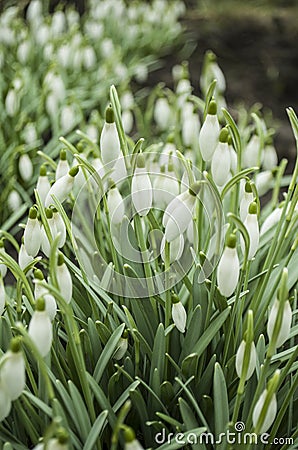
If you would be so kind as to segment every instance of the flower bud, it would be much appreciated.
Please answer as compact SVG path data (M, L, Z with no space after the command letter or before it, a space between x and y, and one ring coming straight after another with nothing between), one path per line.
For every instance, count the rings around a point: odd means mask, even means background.
M60 157L56 170L55 175L55 179L56 181L64 176L69 172L70 168L69 164L66 157L66 150L64 149L63 148L60 152Z
M250 204L248 214L246 219L245 220L244 225L246 228L248 232L250 239L250 243L248 255L248 260L250 260L255 256L257 249L258 251L259 239L259 228L257 216L257 206L255 202L254 202ZM245 245L243 239L241 235L240 242L243 254L244 253Z
M247 345L248 345L245 340L242 340L236 354L236 371L239 378L241 378L241 376L243 368L244 357L246 346ZM251 345L250 349L249 362L245 380L248 380L252 375L255 369L256 365L256 350L254 342L252 342Z
M12 211L17 211L20 207L22 204L22 200L19 193L14 189L8 194L7 202L9 207Z
M8 396L12 401L17 399L22 393L25 387L25 363L23 353L22 354L20 339L18 338L13 338L10 345L10 350L7 351L3 358L1 366L1 382Z
M154 187L153 191L154 197L154 202L156 207L164 210L167 206L175 197L179 195L179 183L173 169L173 164L169 163L168 167L168 171L166 173L163 165L160 169L160 173L158 173L155 179Z
M260 197L264 195L272 188L273 176L272 172L268 170L264 171L257 174L255 182L258 193Z
M265 146L263 154L263 160L262 165L264 170L271 170L275 168L278 164L278 159L276 151L273 145L271 144Z
M128 334L127 330L124 330L124 331L121 338L120 339L117 347L113 356L114 359L119 360L124 356L127 351L128 347Z
M217 113L217 109L216 104L214 100L212 100L209 105L208 109L208 113L204 122L202 125L199 136L199 145L201 154L204 161L209 161L211 160L217 145L219 136L220 128L218 120L216 113Z
M137 165L132 178L131 191L132 201L137 212L141 216L147 215L152 206L152 188L151 181L146 169L145 165L145 161L143 155L139 154L137 157Z
M230 158L230 152L228 144L228 132L227 128L223 128L220 133L219 138L219 142L216 148L212 157L211 170L212 176L215 182L219 186L223 186L229 179L231 163Z
M261 236L265 234L268 230L275 226L279 221L281 217L282 213L282 209L283 208L279 207L275 209L267 216L267 217L263 223L260 230L260 234Z
M53 212L53 228L52 232L54 232L53 238L55 239L59 232L60 234L58 242L58 248L59 248L63 247L66 241L66 227L64 222L60 214L56 209L57 208L52 208Z
M58 262L56 275L57 279L58 285L61 295L67 303L71 303L70 302L72 298L72 292L73 288L72 279L69 270L64 261L64 257L62 253L60 253L58 257Z
M52 186L46 198L45 205L47 207L51 204L53 203L52 195L53 195L62 203L65 201L72 189L74 183L74 179L76 175L77 175L79 171L79 167L75 166L76 167L71 168L67 174L61 178L56 181Z
M183 305L179 299L176 295L172 295L172 318L175 325L178 330L182 333L184 333L186 324L187 316L186 311Z
M110 105L106 110L105 119L106 119L104 124L100 138L100 143L101 155L103 163L108 168L112 168L120 155L121 151L120 147L120 143L115 121L114 120L114 114L113 110Z
M236 236L232 233L227 240L227 244L222 255L217 268L217 281L218 287L220 292L223 296L228 297L232 295L236 288L238 283L240 270L240 265L238 256L236 248Z
M53 336L52 325L48 314L45 309L45 301L42 297L37 300L35 312L33 314L31 320L29 324L28 333L38 350L41 356L45 357L49 352L51 348Z
M23 270L32 262L34 258L32 256L28 255L27 251L26 251L24 243L22 241L22 244L21 244L18 256L18 263L21 269ZM29 275L29 274L30 273L26 274Z
M38 179L36 188L42 202L43 206L45 205L45 201L51 187L49 180L48 180L46 167L47 166L43 165L40 168L40 173Z
M277 348L281 346L286 342L289 337L291 327L292 317L292 310L290 304L287 299L282 307L282 304L280 310L280 300L276 299L273 305L269 315L267 327L267 333L270 341L273 339L274 331L277 326L278 317L280 314L280 321L279 330L276 337L275 347Z
M13 88L9 90L5 99L5 108L6 112L9 117L14 117L18 113L20 106L20 94Z
M273 376L269 381L266 389L262 393L257 402L254 408L252 417L254 429L257 434L262 434L266 432L270 427L274 421L277 413L277 408L276 391L279 383L280 371L276 370Z
M258 158L260 147L260 140L259 136L255 135L253 135L245 148L243 153L242 164L244 168L257 166L258 162Z
M131 133L131 132L133 128L134 119L132 111L128 109L124 110L123 110L121 118L123 126L124 132L127 134Z
M23 180L23 181L28 182L32 179L33 173L33 166L30 158L28 154L24 153L20 156L19 161L19 163L18 168L19 166L19 171L20 175Z
M169 126L171 117L171 109L168 101L166 97L159 97L156 101L154 109L154 119L160 130L163 131L167 130Z
M24 232L24 244L27 254L31 256L35 257L39 251L41 243L41 230L39 222L37 216L37 210L35 207L31 207L29 212L29 216L27 222Z

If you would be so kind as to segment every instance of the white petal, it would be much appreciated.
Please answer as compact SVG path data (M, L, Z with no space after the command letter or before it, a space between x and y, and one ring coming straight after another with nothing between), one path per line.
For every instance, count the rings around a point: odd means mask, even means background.
M24 181L29 181L32 179L33 173L33 166L30 158L28 154L24 154L20 156L19 163L19 171L21 176Z
M31 256L35 257L39 251L41 243L41 230L40 225L38 219L30 219L30 217L29 216L24 232L24 244L28 255Z
M53 337L52 326L50 319L46 311L35 311L32 317L29 325L28 332L35 345L43 357L47 355L51 349L52 341Z
M25 365L24 358L22 352L14 353L9 351L4 355L5 360L1 368L1 382L3 385L6 392L11 400L17 399L21 394L25 387Z
M276 348L277 348L284 344L284 343L289 337L291 327L292 317L292 312L291 307L289 301L286 301L284 307L283 315L282 320L281 327L278 336L277 335ZM269 315L267 327L267 333L270 341L273 335L275 325L277 318L279 305L279 301L276 299L273 305Z
M34 258L28 254L25 248L24 244L21 244L20 250L18 256L18 263L21 269L23 270L32 262Z
M2 383L1 381L0 383L0 422L1 422L9 415L11 408L11 401L7 393L5 388Z
M163 223L165 227L165 237L168 242L172 241L185 231L192 219L192 215L196 197L191 194L187 191L177 197L170 203L165 212L163 218Z
M199 136L199 142L200 150L202 157L204 161L211 161L212 157L218 143L218 139L220 130L218 119L216 115L207 114L206 118L201 128Z
M5 308L5 302L6 296L5 289L3 281L2 276L0 276L0 314L1 316Z
M150 178L145 168L136 168L134 175L133 174L131 189L132 201L137 212L141 216L147 215L152 206L152 187Z
M173 303L172 306L172 318L178 330L182 333L184 333L186 324L187 316L185 309L182 303L180 301L177 303Z
M67 160L62 160L60 159L57 166L55 174L55 179L56 181L66 175L67 175L70 169L70 168L69 164Z
M230 168L230 153L229 148L227 143L220 142L217 146L213 155L212 159L211 168L212 176L215 182L219 186L223 186L227 182L229 178Z
M125 209L123 199L117 187L110 189L107 196L107 203L109 211L110 220L112 224L117 224L121 223L125 213Z
M276 225L279 221L281 217L282 213L282 208L275 208L277 209L273 210L265 220L261 227L260 232L261 237L263 235L270 229Z
M249 206L253 201L254 197L253 193L252 192L246 193L248 192L244 192L244 194L241 200L240 205L240 218L243 223L246 219L248 214Z
M56 275L59 288L60 291L62 296L67 303L71 302L72 296L72 288L73 290L72 279L70 273L65 263L63 263L63 264L57 267L57 270Z
M54 203L53 202L52 195L54 195L62 204L68 196L73 186L74 182L74 177L73 177L68 174L61 178L56 181L52 186L46 198L45 205L47 207Z
M126 338L120 338L119 344L113 356L114 359L119 360L124 356L127 350L128 346L128 339Z
M179 260L183 252L184 246L184 239L182 234L179 235L179 236L170 243L170 264L171 264L175 261ZM165 247L166 241L165 236L164 236L161 242L161 246L160 251L162 260L165 261Z
M239 278L240 266L236 248L232 248L226 247L219 262L217 270L217 283L220 291L225 297L229 297L235 290L237 286Z
M244 224L248 232L250 239L250 245L248 255L248 260L251 260L255 255L258 249L259 241L259 228L256 214L248 214ZM240 241L242 252L244 252L245 246L244 241L241 234L240 239Z
M236 362L235 360L236 371L239 378L241 377L242 372L244 355L246 344L244 340L242 340L236 354ZM256 365L256 351L254 342L252 342L250 352L250 356L248 369L245 380L246 379L247 381L252 375L255 369Z
M276 395L274 394L268 407L264 422L263 423L260 430L260 434L267 432L267 431L270 427L274 421L276 416L277 410L277 406ZM253 419L253 425L255 428L257 424L261 413L261 411L265 401L267 393L267 389L265 389L261 395L255 406L252 419Z
M121 150L120 149L120 143L116 126L115 122L111 123L105 123L101 134L100 141L101 155L103 163L109 168L112 168L120 155Z
M47 176L39 176L37 183L37 188L36 186L37 191L39 194L42 204L45 205L45 201L48 194L50 190L51 186Z

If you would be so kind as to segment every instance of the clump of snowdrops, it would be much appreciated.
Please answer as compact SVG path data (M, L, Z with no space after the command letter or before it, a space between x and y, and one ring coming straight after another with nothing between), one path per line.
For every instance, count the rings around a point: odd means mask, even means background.
M23 223L23 238L20 244L4 230L0 246L1 299L0 426L0 439L7 449L75 449L210 448L204 440L195 440L207 434L223 439L215 448L228 448L228 431L236 433L238 440L233 448L253 449L254 440L243 440L244 431L263 438L257 448L268 448L277 437L283 450L297 443L297 262L297 188L298 162L291 177L284 176L287 160L278 161L273 143L273 130L267 127L260 113L253 112L233 118L224 104L225 80L213 54L207 53L201 80L202 98L195 96L185 66L175 67L175 91L158 86L145 113L148 126L152 127L152 139L134 141L124 132L121 107L116 88L112 86L98 142L80 130L73 143L61 136L61 151L58 160L41 153L41 165L33 202ZM298 141L298 122L295 112L289 107L288 112L294 135ZM8 273L15 277L15 286L8 286ZM17 258L9 254L8 247L14 247ZM269 195L267 203L259 202L265 194Z
M166 2L158 0L148 3L101 0L85 2L86 11L82 18L74 8L59 6L51 16L46 9L47 2L32 0L24 11L24 1L5 9L0 18L0 67L1 71L0 100L1 121L0 144L2 149L0 162L1 172L1 204L9 206L2 209L0 219L3 223L12 211L19 210L18 220L24 212L21 205L28 201L38 174L38 164L37 151L41 149L53 158L57 156L57 138L62 134L70 137L76 126L88 132L92 140L98 140L98 129L99 111L106 98L106 93L111 83L117 85L120 93L126 95L126 116L133 106L131 102L130 83L133 78L142 84L147 78L148 72L158 65L158 58L180 42L182 28L177 19L184 13L184 3L177 1ZM30 171L21 169L28 158L34 163Z

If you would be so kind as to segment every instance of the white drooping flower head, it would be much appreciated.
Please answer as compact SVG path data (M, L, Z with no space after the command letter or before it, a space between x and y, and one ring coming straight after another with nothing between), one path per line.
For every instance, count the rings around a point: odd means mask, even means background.
M236 247L236 236L232 233L227 239L227 243L220 260L217 269L217 281L218 287L220 292L223 296L228 297L232 295L236 288L238 283L240 270L240 265Z
M136 211L140 216L144 216L148 214L152 206L153 195L152 190L152 186L150 178L145 165L145 160L143 155L139 154L137 157L136 166L132 179L131 190L132 201Z
M144 450L143 446L142 446L136 438L134 431L130 428L129 427L125 427L124 436L125 441L124 450Z
M41 230L38 218L37 217L38 213L36 207L31 207L29 212L29 216L27 222L24 232L24 244L26 251L29 256L35 257L39 251L41 243Z
M242 166L245 168L257 166L259 157L260 147L260 140L259 136L255 135L253 135L247 145L244 149L242 160Z
M182 333L186 332L185 331L187 316L186 311L183 305L179 299L177 295L172 295L172 318L175 325L178 330Z
M2 277L3 279L6 275L7 271L7 266L3 263L0 262L0 274ZM0 257L2 253L3 254L6 254L5 249L4 243L4 239L0 239Z
M108 169L112 168L115 164L121 153L120 142L114 117L113 107L109 106L106 110L105 117L105 121L100 138L100 142L101 156L103 163Z
M43 358L48 354L51 348L53 337L52 324L50 320L49 316L45 308L45 300L41 296L36 302L36 306L35 311L32 316L28 329L28 333L40 354Z
M241 200L240 205L240 218L243 223L246 219L248 214L249 206L253 201L254 199L254 195L252 191L251 183L248 180L245 184L244 189L244 194Z
M30 158L28 154L26 153L21 154L21 155L19 159L19 165L18 163L19 171L20 175L23 180L23 181L27 182L31 180L33 175L33 166Z
M10 348L5 354L2 359L1 364L1 383L11 401L16 400L22 393L25 387L26 382L25 381L25 363L23 353L21 347L21 341L19 337L11 339Z
M202 157L204 161L209 161L211 160L217 146L220 131L220 127L217 116L217 108L216 103L213 99L208 106L208 113L205 120L202 125L199 135L199 146Z
M116 225L120 224L121 223L125 213L125 207L123 199L116 185L112 182L112 184L107 194L107 202L111 224Z
M276 344L276 348L278 348L284 344L287 340L289 338L291 326L292 318L292 310L289 301L287 300L282 307L280 312L279 311L280 306L280 302L277 297L274 302L271 310L269 316L267 326L267 333L270 341L272 339L279 315L280 314L282 318L279 331L277 335Z
M66 200L73 187L74 181L75 176L79 173L79 166L74 166L76 167L72 167L66 175L56 181L52 186L46 198L45 205L47 207L54 203L53 200L53 194L62 204Z
M266 144L263 153L262 165L264 170L271 170L275 168L278 164L278 158L277 153L275 147L271 144Z
M255 255L258 249L259 243L259 227L257 215L257 204L254 202L252 202L249 207L248 215L244 222L244 224L248 232L250 240L250 243L248 255L248 260L251 260ZM243 254L244 253L245 247L244 241L241 235L240 242Z
M186 230L192 220L193 215L193 211L197 195L200 189L200 183L194 183L188 190L179 195L170 202L164 213L163 218L163 225L165 228L165 238L168 243L174 240Z
M245 340L242 340L236 354L236 362L235 360L236 371L239 378L241 378L241 376L243 368L244 356L247 344ZM248 380L252 375L256 367L256 350L254 342L252 342L250 348L249 363L246 375L245 380Z
M260 396L254 408L252 418L254 429L257 434L261 434L266 433L273 423L275 419L277 411L277 407L276 390L277 390L280 376L280 371L276 370L274 374L268 383L266 387ZM267 403L267 407L264 408L265 401Z
M166 97L159 97L156 101L154 109L154 119L157 125L161 131L163 131L167 130L170 124L171 116L171 109L168 101Z
M180 259L182 255L184 247L184 238L182 233L178 237L169 243L169 260L170 264ZM166 240L164 235L163 238L161 242L160 251L161 257L164 262L165 262L166 258L166 253L165 249L166 245Z
M219 142L217 145L212 157L211 167L211 171L213 179L218 186L222 186L228 181L230 174L231 163L230 156L230 151L228 143L229 132L226 127L221 130L219 137Z
M260 197L266 194L272 187L273 177L274 179L273 174L271 170L267 170L265 171L259 172L256 176L255 182L258 193Z
M70 168L69 164L67 160L66 154L66 150L64 149L63 148L60 152L60 158L58 162L55 174L55 179L56 181L64 176L69 172Z
M38 298L43 297L45 301L45 309L48 314L51 321L53 321L56 315L57 311L57 304L55 298L49 292L48 286L45 280L44 281L44 276L41 270L40 269L36 269L35 271L34 269L34 276L33 283L35 284L34 289L34 297L37 302Z
M1 379L0 381L0 422L1 422L9 415L11 408L11 399L10 399L5 387L2 383Z

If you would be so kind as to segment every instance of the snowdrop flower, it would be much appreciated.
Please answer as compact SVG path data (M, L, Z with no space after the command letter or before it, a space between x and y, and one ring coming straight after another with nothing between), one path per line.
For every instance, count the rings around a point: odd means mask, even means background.
M44 275L40 269L36 269L34 272L34 276L33 283L35 284L34 289L34 297L37 302L38 298L43 297L45 301L45 309L48 314L51 321L53 321L56 315L57 311L57 304L55 298L49 292L48 287L47 289L47 284L44 279ZM39 283L43 280L43 284Z
M276 225L279 221L281 217L282 213L282 207L277 207L279 208L274 209L265 220L262 225L260 231L260 236L264 235L267 231Z
M66 150L64 149L63 148L60 152L60 158L58 163L57 166L55 174L55 179L56 181L64 176L69 172L70 168L69 164L66 157Z
M159 97L156 101L154 109L154 119L160 130L163 131L167 130L169 126L171 117L171 109L168 101L166 97Z
M281 318L280 328L277 335L276 340L275 347L278 348L286 342L289 337L291 327L292 317L292 310L290 305L289 300L285 300L284 305L280 305L280 299L276 298L273 305L269 315L267 327L267 333L270 341L273 339L274 331L277 326L278 322L278 318L282 317Z
M5 354L1 362L1 368L0 372L1 376L1 383L5 390L8 396L12 401L17 399L22 393L25 387L25 366L24 357L21 348L21 341L19 337L13 338L10 344L10 348Z
M22 238L22 241L19 252L18 257L18 263L21 269L21 270L25 271L24 270L33 260L34 259L33 256L28 255ZM28 276L31 272L31 271L27 273Z
M53 336L52 325L48 314L45 309L45 301L41 296L36 302L35 312L33 313L28 329L28 333L42 357L45 357L49 352L51 348Z
M5 307L5 302L6 296L5 289L2 277L0 274L0 315L2 315L4 311Z
M62 253L59 253L58 260L56 275L58 285L61 295L67 303L70 303L72 296L73 287L72 280L69 270L64 261L64 257Z
M278 163L278 159L276 151L273 145L271 144L269 144L265 146L263 153L263 158L262 165L264 170L270 170L274 169L277 165Z
M256 433L261 434L266 433L274 421L277 413L277 409L276 390L277 389L280 375L280 371L276 370L273 376L269 381L266 389L262 393L259 398L254 408L252 417L253 423ZM263 412L265 401L269 403ZM262 414L262 420L260 419Z
M111 224L116 225L120 224L121 223L125 213L125 208L124 204L123 199L116 185L113 183L110 188L107 195L107 202L109 213Z
M124 130L126 134L129 134L132 130L134 121L133 114L131 110L125 109L127 110L123 110L122 115L121 117Z
M236 367L236 371L239 378L241 378L241 376L243 368L244 356L247 343L244 339L241 342L236 354L236 361L235 363ZM250 348L249 363L246 375L245 380L248 380L252 375L256 367L256 350L254 342L252 342Z
M196 114L193 110L192 112L188 114L183 118L182 125L182 140L185 146L186 146L190 147L194 145L198 142L200 126L200 122L198 114Z
M11 408L11 398L10 400L8 393L7 395L6 389L1 380L0 381L0 422L1 422L9 415Z
M244 222L244 226L245 226L248 232L250 239L250 245L248 255L248 260L250 260L254 257L259 245L259 228L257 214L257 204L254 202L250 204L248 213L247 217ZM244 251L245 247L243 239L241 235L240 242L242 251L244 254Z
M6 275L7 271L7 266L3 263L0 262L0 275L1 275L3 279ZM1 262L1 256L2 254L6 254L5 249L4 243L4 239L1 239L0 242L0 260Z
M41 248L44 254L48 257L50 256L51 246L51 244L45 230L44 226L42 224L41 229ZM53 210L50 208L46 208L45 211L46 216L47 220L50 230L52 239L54 239L57 234L57 229L56 231L55 223L53 217Z
M20 175L23 180L23 181L27 182L31 180L33 175L33 166L30 158L28 154L24 153L20 156L18 166Z
M185 78L180 79L178 82L176 89L177 99L178 107L181 108L184 104L186 100L191 93L192 89L189 79Z
M240 218L243 223L247 217L248 213L249 205L253 202L254 198L254 196L252 190L251 184L248 180L245 184L244 189L244 194L241 200L240 205Z
M128 333L125 329L120 339L117 347L113 356L114 359L119 360L124 356L127 351L128 347Z
M79 168L80 167L76 166L71 168L67 174L61 178L58 179L52 186L46 198L45 205L47 207L54 202L52 196L53 194L62 204L66 199L73 188L74 180L75 176L79 173Z
M223 186L229 179L231 163L230 158L230 152L228 144L228 139L229 133L227 128L223 128L220 133L219 138L219 142L216 148L212 157L211 170L212 176L215 182L219 186Z
M126 426L124 433L124 437L125 441L124 450L144 450L143 446L142 446L136 438L135 435L134 431L131 428L127 427Z
M200 189L200 183L194 183L188 190L179 195L170 202L164 213L163 218L163 225L165 228L165 238L169 243L175 239L186 230L188 226L192 219L193 210L195 203L197 195Z
M62 106L60 117L60 121L61 129L63 134L66 134L73 130L73 129L77 123L77 116L76 111L74 105L70 104Z
M43 206L45 205L45 201L51 187L50 183L48 179L46 166L44 165L43 165L40 167L40 171L38 179L36 188Z
M7 95L5 99L5 108L6 112L9 117L14 117L18 113L20 106L20 100L19 93L14 89L10 89L7 94Z
M253 135L244 150L243 155L242 161L242 165L244 168L253 167L258 165L260 146L260 140L259 136L255 135Z
M180 259L183 252L184 246L184 238L182 234L180 234L177 238L170 242L169 246L169 250L170 264ZM165 262L166 257L165 250L166 243L165 236L164 236L161 242L161 244L160 251L162 260Z
M236 288L238 283L240 270L240 265L236 247L236 236L232 233L227 239L226 246L224 250L218 265L217 272L217 281L218 287L220 292L223 296L228 297L232 295Z
M217 116L217 108L216 103L213 99L208 106L208 113L204 122L202 125L199 136L199 145L201 154L204 161L209 161L211 160L218 143L219 134L220 132L220 128Z
M182 333L184 333L186 324L187 316L186 311L183 305L179 299L177 295L173 295L172 298L172 318L175 325L178 330Z
M143 155L139 154L137 157L136 166L132 179L131 190L132 201L137 213L141 216L147 215L152 206L152 188L151 181L149 175L145 166L145 160Z
M120 143L115 121L114 120L114 114L113 110L110 105L106 110L105 117L105 121L100 138L101 157L104 165L111 169L114 166L116 161L121 154Z
M138 64L138 65L135 69L135 78L137 82L141 84L145 82L147 82L146 81L148 77L148 69L146 65L144 64Z
M66 450L70 449L68 444L69 438L68 434L65 429L61 427L57 430L55 438L52 438L47 442L46 448L44 443L40 443L35 446L33 450L46 450L44 449L48 450Z
M35 207L31 207L29 212L29 216L25 227L24 234L24 244L26 251L29 256L35 257L39 251L41 243L41 230L39 222L37 216L37 210Z
M273 174L271 170L266 170L268 171L259 172L256 176L255 182L258 193L260 197L267 193L272 187L273 178Z
M19 193L14 189L9 193L7 200L9 207L12 211L15 211L19 209L22 204L22 200Z
M95 66L96 62L96 54L92 46L86 46L83 51L83 64L86 70L91 69Z

